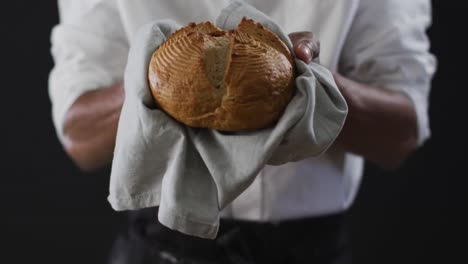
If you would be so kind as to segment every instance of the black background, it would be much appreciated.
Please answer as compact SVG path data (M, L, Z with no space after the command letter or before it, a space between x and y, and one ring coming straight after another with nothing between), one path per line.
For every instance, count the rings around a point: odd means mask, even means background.
M2 4L0 20L1 40L0 59L1 65L0 94L1 154L0 165L0 209L0 263L104 263L116 231L126 223L125 214L114 212L106 201L108 186L109 168L90 174L81 173L67 157L57 139L52 125L50 103L47 91L47 78L52 65L50 54L50 29L58 22L56 1L11 1ZM368 164L358 197L350 211L352 226L355 263L468 263L467 220L465 213L468 201L466 164L467 130L464 126L466 102L465 66L466 42L462 38L466 33L466 15L461 8L448 1L433 1L433 25L429 32L432 42L432 51L436 54L439 63L430 99L430 114L432 138L397 171L385 172Z

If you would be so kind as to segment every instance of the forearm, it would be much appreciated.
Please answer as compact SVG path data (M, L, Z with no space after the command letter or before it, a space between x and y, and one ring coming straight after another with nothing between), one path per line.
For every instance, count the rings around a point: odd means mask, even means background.
M397 168L415 149L417 145L417 118L411 102L408 97L400 93L374 87L358 83L344 77L336 73L334 73L336 83L346 100L349 107L349 113L343 129L336 142L348 151L363 156L368 160L377 164L384 168L390 169Z
M64 122L64 146L67 153L72 159L82 170L91 171L99 168L110 163L112 159L117 129L118 122L124 98L123 84L119 83L107 88L94 90L86 93L79 97L67 112Z

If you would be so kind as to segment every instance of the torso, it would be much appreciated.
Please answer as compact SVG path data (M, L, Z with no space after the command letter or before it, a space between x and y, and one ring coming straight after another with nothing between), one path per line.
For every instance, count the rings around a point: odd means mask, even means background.
M267 166L256 179L252 185L223 212L225 217L262 221L278 220L325 214L345 210L352 202L357 191L362 171L362 158L332 148L326 154L319 158L305 160L280 166ZM252 5L273 19L287 33L297 31L311 31L315 33L321 42L321 51L320 58L321 64L332 70L336 70L340 57L342 46L345 40L358 6L359 0L292 0L288 1L276 0L248 0ZM120 13L129 41L141 25L155 20L168 19L175 21L182 26L191 22L214 21L224 6L228 4L229 0L202 0L198 1L176 0L145 0L135 1L117 0Z

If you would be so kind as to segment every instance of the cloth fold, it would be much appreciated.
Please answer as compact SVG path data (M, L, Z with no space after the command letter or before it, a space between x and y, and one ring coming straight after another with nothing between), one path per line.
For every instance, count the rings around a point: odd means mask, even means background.
M218 229L220 212L250 186L257 175L266 164L279 165L317 156L326 151L336 138L342 127L347 114L347 106L334 81L330 72L320 65L313 63L308 65L296 59L297 74L296 83L296 93L276 126L252 132L234 133L222 133L216 130L192 128L180 124L155 107L147 82L147 67L152 53L180 26L170 21L156 21L142 27L134 38L131 46L125 73L125 99L119 123L112 167L108 199L114 210L133 210L150 207L159 206L158 219L163 225L186 234L212 239L216 237ZM221 11L216 23L221 29L234 29L244 16L259 22L277 34L292 51L292 45L288 37L278 25L258 10L242 1L232 1Z

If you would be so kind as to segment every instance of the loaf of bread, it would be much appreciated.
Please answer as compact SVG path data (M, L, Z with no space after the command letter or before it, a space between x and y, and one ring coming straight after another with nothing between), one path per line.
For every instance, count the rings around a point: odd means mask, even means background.
M288 48L277 35L255 21L244 18L235 30L224 31L209 22L197 24L192 23L175 32L153 53L149 65L148 78L151 92L159 108L180 122L191 127L209 128L224 131L249 131L263 128L274 124L281 116L294 93L294 69L293 58Z

